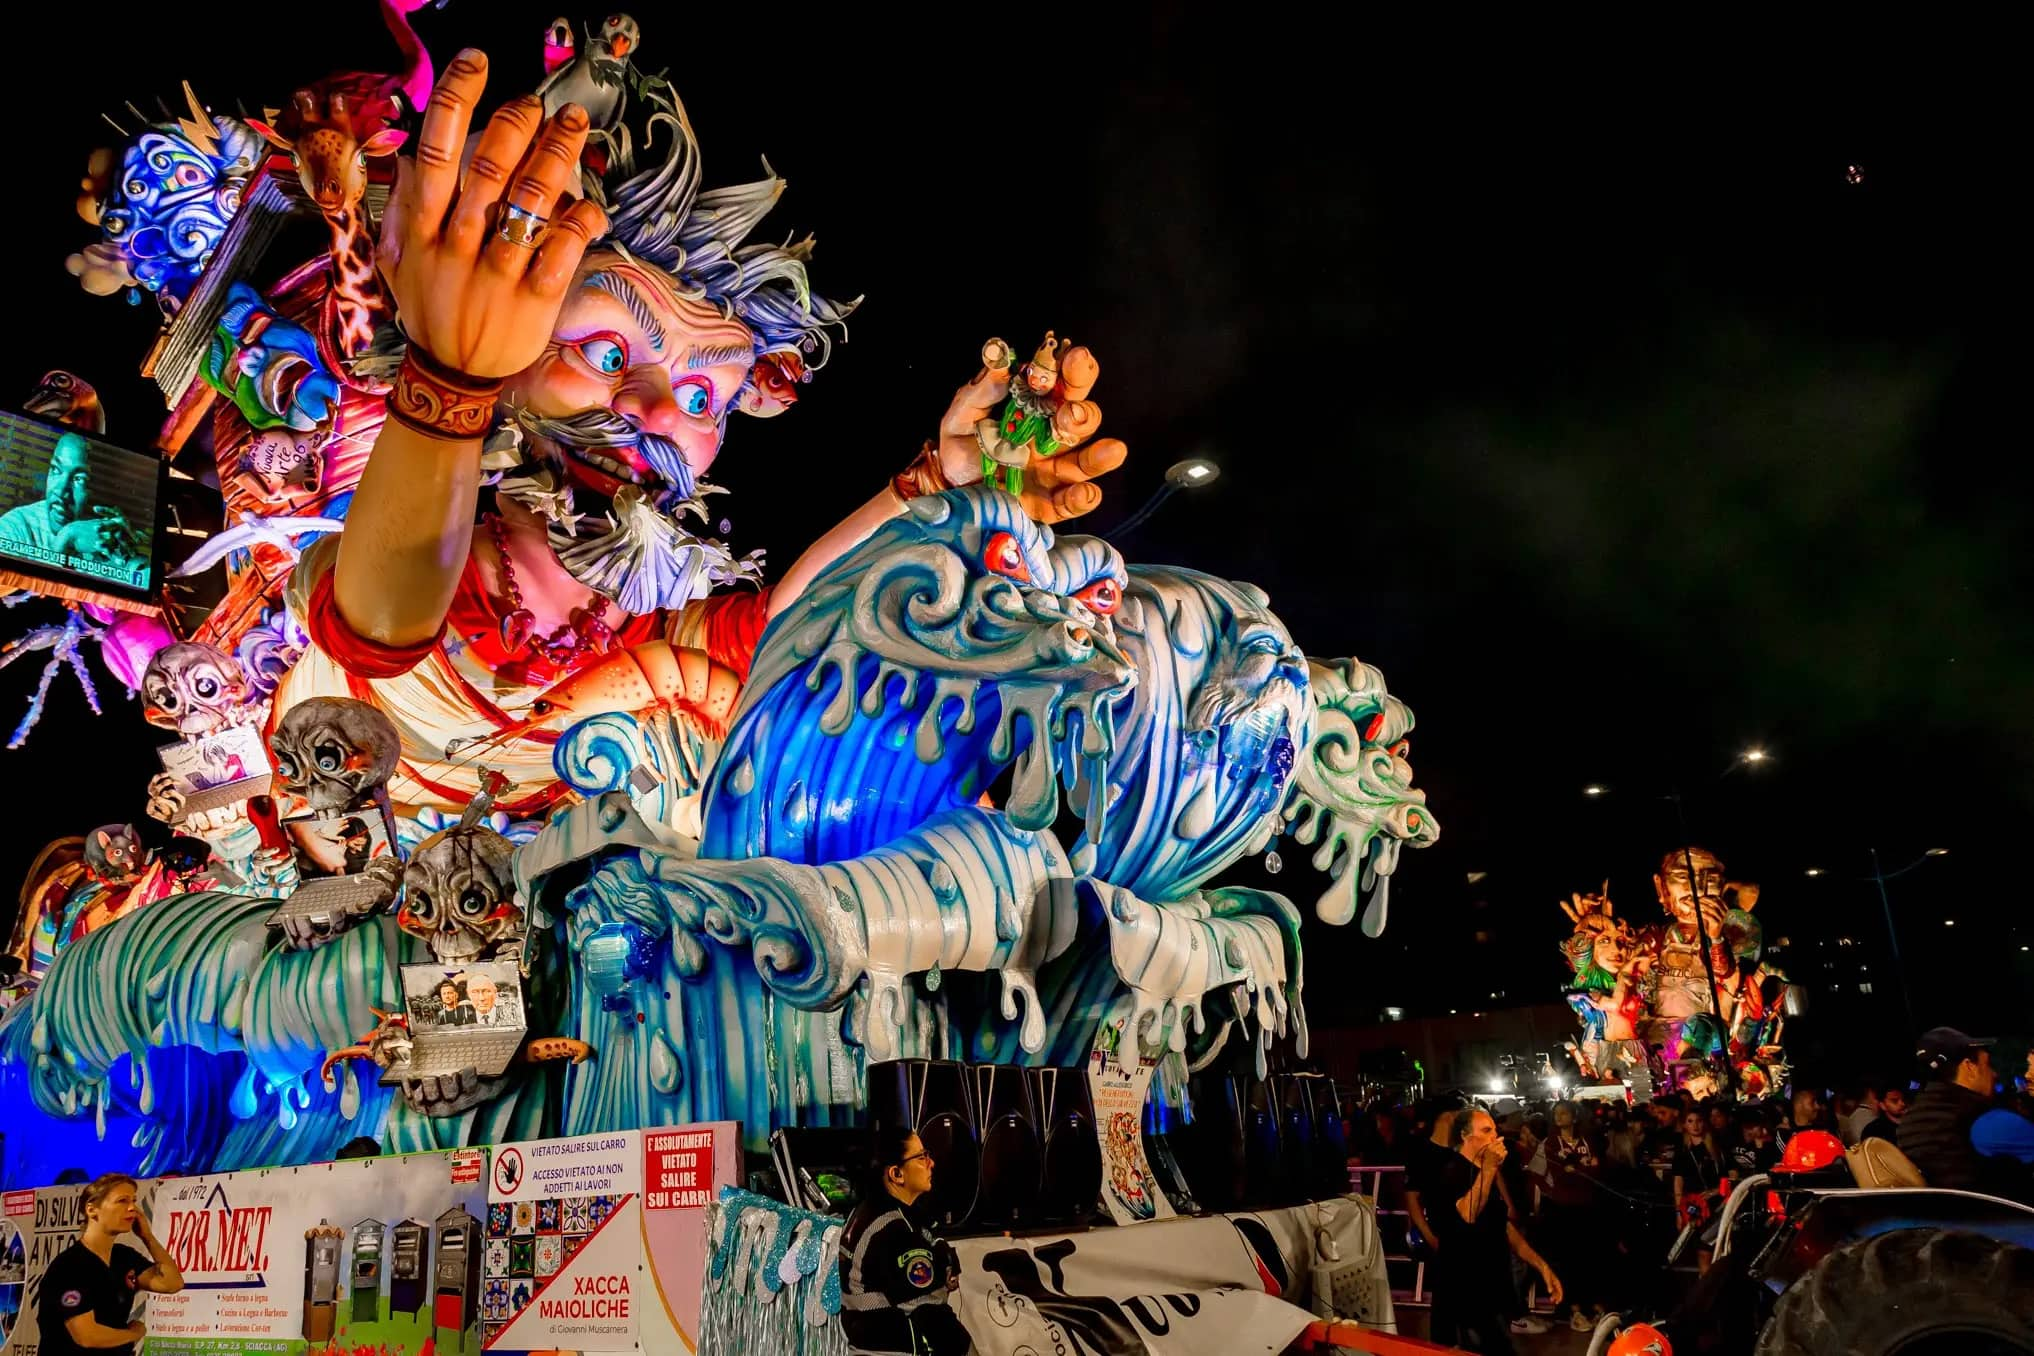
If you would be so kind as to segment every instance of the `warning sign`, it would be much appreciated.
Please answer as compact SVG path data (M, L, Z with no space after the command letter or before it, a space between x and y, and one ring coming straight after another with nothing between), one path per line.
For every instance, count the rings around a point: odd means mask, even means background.
M450 1154L451 1180L454 1184L478 1183L481 1179L485 1156L484 1151L476 1149L454 1151Z
M717 1188L714 1174L716 1130L712 1125L680 1130L651 1132L646 1135L645 1207L654 1210L704 1207L713 1201Z

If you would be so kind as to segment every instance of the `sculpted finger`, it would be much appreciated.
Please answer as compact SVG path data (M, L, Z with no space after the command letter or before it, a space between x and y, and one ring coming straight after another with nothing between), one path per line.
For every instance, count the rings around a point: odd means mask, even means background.
M548 229L548 217L567 190L579 184L579 157L587 135L588 121L583 107L568 103L546 122L509 183L505 204L517 214L527 213L523 228ZM510 240L499 228L490 237L485 258L490 265L512 275L523 273L533 261L534 246ZM499 225L510 228L514 223L504 220Z
M415 159L418 171L413 208L419 227L435 234L458 187L459 161L469 124L486 83L487 61L484 54L471 48L460 51L435 83L424 114L423 125L416 144Z
M1098 376L1099 365L1088 348L1081 346L1069 349L1059 355L1060 393L1067 400L1084 400L1092 389Z
M941 433L946 436L972 435L977 422L990 417L991 410L1007 396L1010 377L1010 369L985 369L957 391L941 424Z
M1070 400L1063 403L1053 416L1052 423L1054 437L1064 446L1073 446L1092 438L1099 429L1102 415L1100 406L1093 402L1084 400Z
M402 256L405 235L415 229L412 225L416 212L414 187L416 176L405 158L398 157L395 164L394 175L374 254L375 265L385 279L394 279Z
M1120 467L1127 456L1127 446L1119 439L1098 439L1079 448L1058 454L1043 461L1041 469L1049 473L1054 481L1061 484L1082 482L1096 478Z
M496 208L543 121L542 102L534 96L524 96L497 111L476 146L461 181L459 193L443 234L447 244L460 251L478 251L495 225Z
M1042 511L1034 514L1038 521L1051 525L1089 513L1100 504L1102 497L1100 489L1090 484L1074 483L1062 485L1051 493L1050 498L1042 505Z
M539 295L549 297L563 295L589 247L607 230L607 215L597 203L583 199L572 203L558 218L552 221L525 274L525 284Z

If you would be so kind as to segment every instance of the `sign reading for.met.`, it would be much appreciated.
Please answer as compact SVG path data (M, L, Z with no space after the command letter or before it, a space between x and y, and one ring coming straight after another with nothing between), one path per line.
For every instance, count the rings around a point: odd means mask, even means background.
M646 1135L646 1161L645 1206L650 1209L698 1208L708 1205L715 1196L714 1150L715 1132L709 1127L676 1131L651 1132Z

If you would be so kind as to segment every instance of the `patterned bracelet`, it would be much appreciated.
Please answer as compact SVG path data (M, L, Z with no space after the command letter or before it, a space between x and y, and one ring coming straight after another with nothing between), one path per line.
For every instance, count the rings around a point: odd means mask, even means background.
M503 380L476 377L445 367L412 344L403 357L387 400L389 416L427 437L450 441L478 441L490 431Z
M954 487L944 473L940 463L936 441L927 440L911 463L891 480L892 490L906 503L916 498L940 493Z

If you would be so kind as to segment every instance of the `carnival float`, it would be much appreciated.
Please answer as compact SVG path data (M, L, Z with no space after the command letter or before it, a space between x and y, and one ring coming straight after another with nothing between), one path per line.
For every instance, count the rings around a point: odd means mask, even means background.
M1652 878L1663 921L1641 927L1618 915L1607 888L1573 895L1560 906L1574 929L1560 950L1573 975L1564 991L1583 1028L1569 1049L1582 1080L1625 1083L1648 1095L1652 1089L1685 1089L1701 1096L1728 1089L1753 1099L1783 1086L1789 1069L1783 1045L1787 977L1764 962L1763 929L1753 914L1760 894L1757 884L1729 880L1723 862L1705 847L1687 846L1665 854Z
M439 72L409 22L423 0L381 0L394 69L329 75L246 117L217 113L186 85L183 108L92 157L78 211L99 233L69 263L87 292L154 301L163 325L144 366L170 404L156 458L209 446L222 528L193 551L163 535L157 504L138 491L85 378L51 372L7 435L36 533L0 531L8 587L63 601L66 618L10 641L0 661L48 655L21 742L65 664L91 692L90 647L164 733L161 775L129 792L167 832L113 821L44 848L21 891L0 1028L0 1098L11 1183L48 1182L62 1168L176 1175L325 1160L360 1135L394 1153L729 1120L758 1153L782 1130L861 1124L879 1063L1141 1072L1128 1125L1191 1108L1193 1074L1223 1059L1257 1080L1306 1051L1300 909L1281 895L1221 881L1225 869L1291 835L1326 876L1315 919L1379 931L1400 853L1438 834L1407 760L1412 714L1368 663L1308 656L1257 586L1126 560L1107 541L1059 529L1095 506L1124 445L1096 438L1095 355L1050 333L1033 349L995 339L920 454L775 577L710 534L706 501L731 415L782 415L833 356L854 307L813 290L810 238L757 242L782 180L704 188L700 148L673 80L640 64L646 39L626 14L546 42L543 83L467 136L483 87L515 80L468 51ZM270 257L290 225L318 225L327 248L300 262Z

